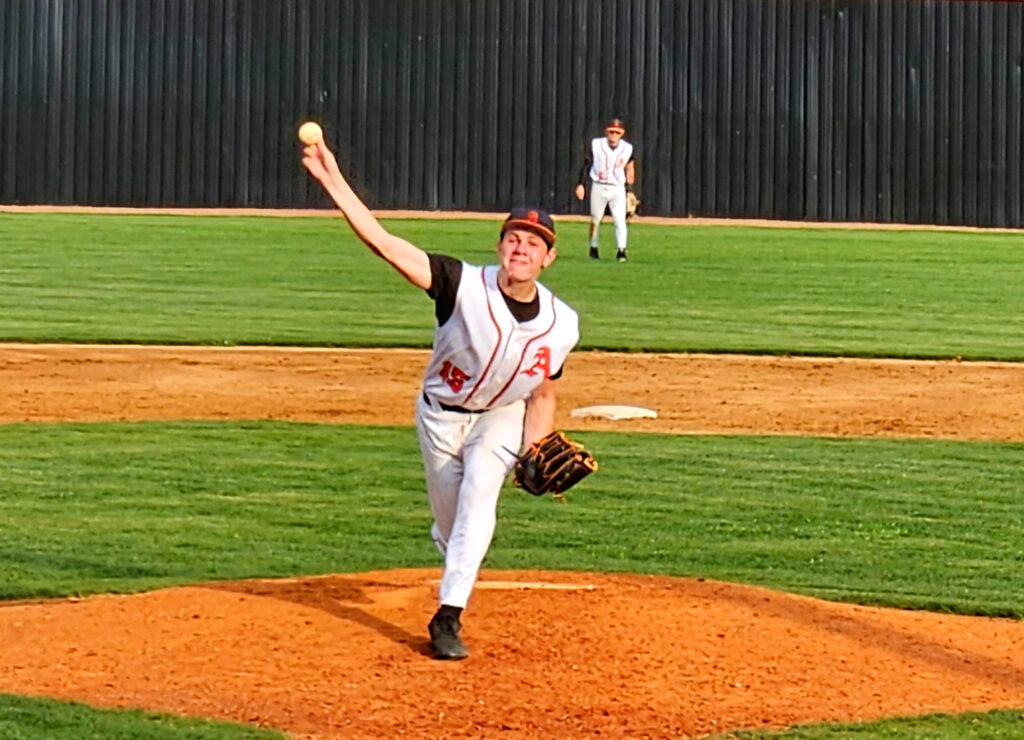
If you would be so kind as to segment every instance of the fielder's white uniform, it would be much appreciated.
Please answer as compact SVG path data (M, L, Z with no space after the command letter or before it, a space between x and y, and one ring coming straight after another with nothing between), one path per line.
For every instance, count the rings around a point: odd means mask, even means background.
M465 608L495 531L498 495L521 447L526 399L546 378L560 375L564 361L578 340L578 315L538 282L536 299L528 305L509 300L497 287L498 266L477 267L446 257L430 254L433 281L429 294L436 300L438 324L416 411L418 436L424 463L428 496L434 519L431 535L446 560L439 592L439 603ZM445 290L454 304L444 308Z
M626 197L626 166L633 159L634 151L633 144L621 138L616 148L611 147L606 136L592 139L588 158L590 162L589 175L591 182L591 221L593 228L590 247L598 247L598 231L606 209L610 209L614 224L616 242L619 250L625 250L627 246Z

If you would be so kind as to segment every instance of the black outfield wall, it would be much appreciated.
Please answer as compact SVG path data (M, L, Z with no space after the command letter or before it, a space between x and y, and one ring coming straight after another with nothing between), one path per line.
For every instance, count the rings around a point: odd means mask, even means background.
M538 202L558 212L582 211L571 195L586 141L610 114L625 117L639 152L639 191L647 214L1024 226L1022 127L1024 3L908 0L161 0L0 0L0 203L152 206L325 206L326 200L301 171L294 131L306 117L322 122L358 190L377 208L501 210L514 203Z

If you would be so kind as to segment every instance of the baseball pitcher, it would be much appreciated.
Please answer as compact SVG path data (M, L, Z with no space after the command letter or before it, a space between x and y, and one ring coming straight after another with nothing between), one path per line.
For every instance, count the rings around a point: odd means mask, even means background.
M514 209L500 228L496 264L481 268L441 254L430 254L385 230L346 182L332 153L322 139L304 148L302 164L326 189L353 229L368 247L433 299L436 324L432 353L416 403L416 423L425 472L427 494L433 517L431 535L444 558L438 609L427 626L435 656L442 659L463 659L469 654L460 636L462 615L493 537L499 492L510 471L515 467L517 484L532 493L559 492L596 468L596 463L553 429L555 413L555 387L566 358L578 340L578 315L538 281L539 274L556 260L555 229L551 216L539 209ZM573 457L568 474L562 463Z

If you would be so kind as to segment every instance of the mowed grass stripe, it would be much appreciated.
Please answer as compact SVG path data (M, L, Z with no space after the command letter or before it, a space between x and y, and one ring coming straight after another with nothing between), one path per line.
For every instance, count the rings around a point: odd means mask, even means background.
M271 729L133 710L110 710L93 708L81 703L0 694L0 736L6 740L255 740L285 738L285 734Z
M1024 255L1014 234L632 225L629 264L586 258L586 223L558 224L560 258L542 278L582 314L582 347L602 349L777 353L906 357L1024 358L1021 318L1024 312ZM429 346L433 325L431 301L368 251L339 219L39 214L0 214L0 341L32 341L383 346ZM478 263L493 262L498 222L392 219L385 226L422 247Z
M0 694L0 736L8 740L256 740L284 738L288 735L271 729L195 719L135 710L114 710L94 708L78 702L66 702L34 697ZM933 714L918 717L892 718L869 723L839 724L832 723L805 725L779 731L765 730L729 732L717 737L744 740L920 740L1017 740L1024 725L1024 713L1020 710L1004 710L985 713L967 713L960 715Z
M770 731L762 730L733 733L721 736L745 740L1018 740L1024 733L1024 712L1020 710L1005 710L986 713L967 713L960 715L934 714L918 717L885 719L881 721L850 724L819 724L802 726L782 731Z
M1018 491L1024 444L761 437L707 437L579 433L601 462L602 470L571 493L569 506L508 489L503 497L496 540L486 563L488 567L616 571L705 577L756 584L843 601L1016 617L1024 615L1024 505ZM159 423L71 425L12 425L0 427L0 497L7 525L0 532L0 597L11 598L143 589L198 581L440 565L427 531L430 521L414 433L407 428L268 423Z

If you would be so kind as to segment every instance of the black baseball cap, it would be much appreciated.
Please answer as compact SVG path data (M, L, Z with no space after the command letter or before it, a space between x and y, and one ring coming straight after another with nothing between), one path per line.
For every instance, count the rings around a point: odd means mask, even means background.
M542 209L522 207L523 208L513 208L503 225L501 231L502 236L510 229L524 229L534 232L543 238L549 248L553 246L556 238L554 224L550 215Z
M606 131L616 132L621 134L625 134L625 126L622 120L616 117L609 120L605 127Z

